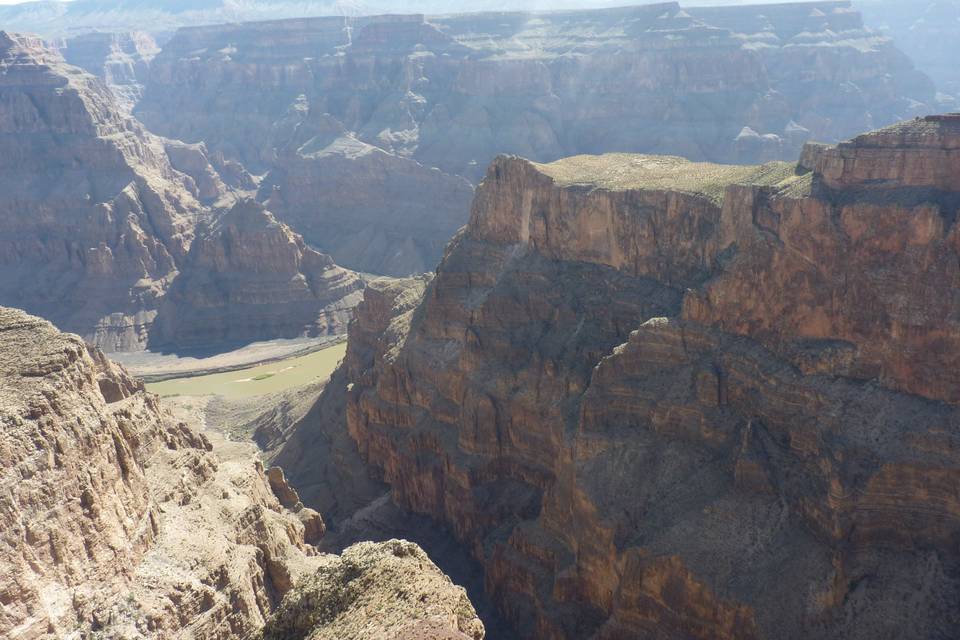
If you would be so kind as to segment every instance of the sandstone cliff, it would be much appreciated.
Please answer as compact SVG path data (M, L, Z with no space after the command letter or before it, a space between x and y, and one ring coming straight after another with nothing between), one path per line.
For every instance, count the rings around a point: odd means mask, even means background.
M307 247L301 237L279 222L260 204L252 200L242 200L208 226L201 227L188 254L181 262L181 271L161 305L149 343L151 348L175 347L208 347L220 344L243 343L259 340L344 333L353 308L360 300L363 283L354 273L338 267L330 257Z
M187 253L197 219L206 213L195 178L172 167L163 143L121 112L107 88L92 76L64 63L61 57L34 38L0 33L0 138L2 142L0 208L0 303L21 307L42 316L108 350L142 349L160 298L176 272L176 262Z
M848 1L739 8L682 8L676 3L589 11L302 19L180 29L153 61L145 93L135 112L154 132L199 143L267 177L259 197L321 250L350 268L400 276L433 268L452 232L464 223L469 189L497 153L513 153L544 162L572 154L620 151L667 153L720 162L752 162L796 157L807 139L836 140L916 114L935 99L933 86L888 39L866 29Z
M462 588L453 585L417 546L407 542L367 543L347 549L342 557L320 554L309 544L324 534L319 514L304 507L277 468L266 475L251 445L227 442L214 433L215 444L167 411L141 384L75 336L61 333L47 322L13 309L0 308L0 569L0 636L14 640L75 637L232 639L260 633L269 617L268 637L276 637L277 629L299 624L305 637L370 637L342 634L375 626L383 638L421 638L426 630L438 637L483 639L484 630ZM388 618L377 613L376 606L391 609Z
M646 155L580 156L545 165L514 158L498 158L477 191L469 225L450 245L434 280L424 287L371 288L354 321L348 360L331 382L346 396L344 421L362 456L381 472L397 504L443 523L484 564L488 591L524 637L537 638L913 638L952 637L960 628L956 540L960 527L960 414L958 410L958 270L956 162L958 118L946 116L910 121L833 147L809 146L799 164L777 163L756 167L720 166Z

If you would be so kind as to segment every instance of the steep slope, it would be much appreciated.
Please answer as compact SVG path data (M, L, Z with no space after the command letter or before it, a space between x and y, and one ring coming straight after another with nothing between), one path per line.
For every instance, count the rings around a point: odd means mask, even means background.
M181 272L161 305L149 343L152 349L167 347L207 347L218 344L246 343L258 340L344 333L353 308L359 303L363 284L356 274L336 266L330 257L308 248L301 237L279 222L260 204L252 200L242 200L207 227L201 227L188 255L182 261Z
M796 157L807 139L836 140L916 114L935 98L932 83L886 38L864 28L859 15L845 1L741 8L682 8L676 3L588 11L315 18L180 29L153 61L147 89L135 112L154 132L206 145L267 178L259 197L317 247L348 267L400 276L433 267L451 233L466 221L467 180L475 183L497 153L516 153L543 162L574 154L619 151L667 153L721 162L753 162Z
M913 120L833 147L809 146L800 164L776 163L755 167L709 165L664 157L621 155L575 157L544 165L514 158L497 159L478 190L468 227L453 242L430 285L371 289L354 322L349 357L332 382L346 396L343 421L363 457L379 470L401 507L429 515L450 529L485 567L487 588L525 638L913 638L952 637L959 630L960 576L955 540L960 530L960 414L957 407L958 336L957 146L960 116ZM335 415L336 390L329 387L322 399L318 414ZM298 433L292 441L306 467L310 457Z
M16 310L2 309L0 313L0 384L3 499L0 508L5 515L0 526L0 591L4 596L0 617L0 634L12 638L66 637L71 632L97 631L112 637L171 637L186 629L196 638L226 638L258 629L267 611L289 588L294 577L316 565L303 543L303 525L280 509L250 451L238 460L220 460L206 439L172 418L142 386L77 337L59 333L50 324Z
M11 640L76 637L218 639L248 637L261 632L267 619L274 630L294 609L320 638L375 624L385 638L403 638L422 629L481 640L485 632L462 588L453 585L417 546L406 542L366 543L347 549L342 557L318 554L304 539L314 542L324 533L319 514L303 507L277 468L265 474L252 446L215 439L216 445L173 416L143 386L74 335L62 334L47 322L13 309L0 308L0 551L0 635ZM371 604L399 603L396 592L407 587L409 596L387 619L375 613ZM373 578L379 591L367 588Z
M21 307L42 316L108 350L142 348L159 300L176 271L176 261L186 255L197 219L205 213L194 178L172 168L162 141L146 133L137 122L121 114L107 88L93 77L64 63L61 57L34 38L0 33L0 136L2 140L0 212L0 303Z

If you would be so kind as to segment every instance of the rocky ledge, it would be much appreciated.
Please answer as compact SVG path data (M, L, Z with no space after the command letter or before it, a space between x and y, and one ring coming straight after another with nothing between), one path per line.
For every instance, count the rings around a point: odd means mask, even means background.
M654 156L580 156L545 165L514 158L498 158L477 191L469 225L452 241L433 281L371 286L351 328L348 356L313 414L341 419L364 457L391 487L395 502L446 525L485 567L487 589L524 638L921 638L954 636L960 628L956 540L960 532L960 298L957 210L955 117L916 119L833 147L809 147L800 163L775 163L756 167L720 166ZM318 428L307 423L291 441L303 468L312 464L303 445Z

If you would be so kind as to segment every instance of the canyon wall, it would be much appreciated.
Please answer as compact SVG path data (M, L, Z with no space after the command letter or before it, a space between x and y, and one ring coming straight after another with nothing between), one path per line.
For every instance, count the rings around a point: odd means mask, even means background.
M243 206L230 210L245 194L253 194L257 184L241 165L200 144L155 137L123 110L108 86L90 74L66 63L60 54L34 38L0 33L0 137L6 152L0 162L3 173L0 200L0 303L16 306L46 318L107 351L142 350L151 343L184 348L202 340L207 349L231 341L333 333L343 330L362 284L355 275L334 265L329 257L307 249L302 240L259 209L245 217ZM108 66L100 71L115 84L129 68L120 62L120 70ZM238 318L226 313L232 304L260 310ZM89 46L126 42L98 36L87 38ZM150 335L161 308L166 309L156 336ZM75 43L65 49L78 55L86 50ZM199 230L202 236L196 248L190 248Z
M0 37L0 135L3 141L3 187L0 199L0 301L45 317L107 349L133 349L144 344L160 298L176 272L176 262L187 254L197 220L206 213L194 178L171 167L162 142L119 111L108 89L92 76L64 63L62 58L35 39L2 33Z
M432 282L372 286L353 323L348 358L315 409L322 416L343 413L342 424L401 506L445 525L484 566L487 589L523 637L538 638L909 638L952 637L960 627L956 541L960 526L960 414L958 410L960 250L955 222L960 201L955 166L960 116L912 120L832 147L810 144L799 162L750 167L693 163L677 158L627 155L579 156L544 165L506 156L494 162L477 192L468 226L453 240ZM305 468L304 434L330 428L307 424L292 439Z
M77 336L60 333L50 323L15 309L0 308L0 541L0 635L11 640L87 637L223 640L260 635L272 637L292 623L324 639L376 625L381 638L409 638L426 629L440 637L482 639L485 631L463 589L453 584L416 545L407 542L365 543L347 549L341 557L318 553L314 546L325 530L320 515L302 505L277 468L266 475L252 445L226 441L218 434L204 435L174 416L142 385ZM382 605L403 588L410 596L387 618L374 614L374 605Z
M398 275L434 266L450 233L466 221L467 180L476 183L495 154L514 153L542 162L573 154L621 151L677 154L700 161L751 162L796 157L807 140L834 141L920 113L935 99L933 86L888 39L866 29L848 1L738 8L682 8L676 3L587 11L319 18L181 28L152 62L149 82L135 112L154 132L191 142L201 141L267 179L259 197L310 241L348 267Z
M960 72L952 62L960 52L957 39L960 34L960 2L956 0L918 0L914 2L901 2L897 0L860 0L857 4L868 24L886 35L893 37L903 51L908 54L918 67L935 81L939 90L948 95L942 96L946 106L955 106L960 98Z
M219 344L243 344L260 340L344 334L353 309L359 303L363 284L356 274L338 267L330 257L308 248L301 237L279 222L260 204L253 200L242 200L210 224L200 228L187 256L181 262L181 271L160 306L149 341L149 347L205 348Z
M149 63L160 50L155 38L146 32L93 32L66 39L59 44L58 48L68 63L81 68L102 79L116 98L118 103L126 112L130 112L142 95L144 82L148 75Z

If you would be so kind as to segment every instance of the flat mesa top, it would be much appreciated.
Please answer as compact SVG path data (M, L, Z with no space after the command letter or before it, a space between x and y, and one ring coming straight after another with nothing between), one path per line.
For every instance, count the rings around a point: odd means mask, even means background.
M547 164L533 164L539 171L550 177L560 186L586 186L615 191L636 190L673 191L702 196L719 203L727 186L734 184L746 184L764 186L786 186L798 177L795 163L781 162L746 166L694 162L678 157L614 153L602 155L583 155L566 158Z

